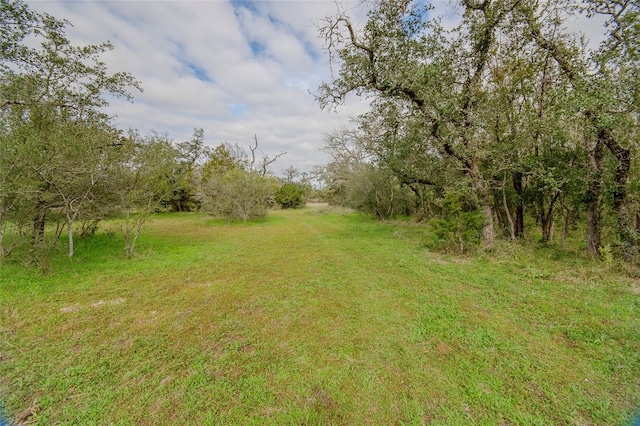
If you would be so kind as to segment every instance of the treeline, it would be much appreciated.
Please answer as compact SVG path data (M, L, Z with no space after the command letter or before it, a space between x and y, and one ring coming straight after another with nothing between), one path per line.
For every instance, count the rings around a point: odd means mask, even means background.
M373 2L366 24L358 29L344 12L326 18L321 28L335 71L332 81L321 84L317 97L323 107L339 106L350 93L371 99L371 110L357 119L357 130L339 130L329 136L326 148L334 160L324 168L324 176L333 200L385 217L408 211L430 220L435 230L458 241L481 239L484 245L491 246L497 238L520 239L535 226L543 241L554 239L559 224L563 240L574 228L584 229L586 250L595 256L606 246L636 260L640 243L640 175L638 170L640 83L640 2L634 1L601 0L549 1L511 0L500 1L464 0L457 2L460 19L456 27L446 30L430 5L406 0ZM601 26L604 40L593 49L580 32L569 30L578 21L588 27Z
M268 174L268 167L283 153L271 158L260 153L257 137L248 152L236 145L225 143L213 149L205 147L203 129L196 129L191 140L175 144L166 134L141 135L138 131L121 132L115 128L110 117L102 112L109 96L131 99L131 90L140 90L140 83L127 73L109 73L99 56L113 47L109 44L74 47L65 35L66 22L46 14L35 13L22 1L2 1L0 5L0 46L2 50L0 58L0 260L18 252L25 261L38 263L59 247L62 235L66 235L69 258L75 254L74 238L91 236L102 219L117 217L122 219L126 253L132 256L141 229L149 215L160 210L184 211L201 209L231 220L249 220L265 216L267 208L279 204L284 207L299 207L310 188L308 181L294 169L288 170L288 178L278 179Z

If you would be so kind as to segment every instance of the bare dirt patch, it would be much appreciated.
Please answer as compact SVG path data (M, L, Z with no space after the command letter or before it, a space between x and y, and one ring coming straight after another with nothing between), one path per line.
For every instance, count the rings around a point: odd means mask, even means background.
M105 305L118 305L124 303L127 299L120 297L119 298L108 300L103 300L101 299L90 304L91 307L96 308ZM73 304L73 305L62 307L59 310L60 312L65 313L69 313L78 311L82 306L79 304Z

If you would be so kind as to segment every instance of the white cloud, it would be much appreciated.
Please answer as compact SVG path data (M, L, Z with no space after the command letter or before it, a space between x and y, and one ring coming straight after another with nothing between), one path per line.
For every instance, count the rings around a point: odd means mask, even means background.
M134 93L134 103L116 99L105 110L115 117L115 124L122 129L135 128L143 132L154 130L167 133L176 141L188 139L195 128L203 127L207 144L214 146L225 141L248 147L257 133L263 152L272 156L283 150L289 153L275 166L276 172L291 165L306 170L327 160L319 150L326 131L348 124L348 116L365 111L366 103L356 100L338 114L321 110L308 91L315 91L322 80L331 77L314 22L335 11L333 1L263 1L259 2L227 1L77 1L49 0L28 2L32 8L69 20L73 26L67 29L67 34L75 44L95 44L110 40L115 48L102 57L112 71L128 71L142 83L144 93Z

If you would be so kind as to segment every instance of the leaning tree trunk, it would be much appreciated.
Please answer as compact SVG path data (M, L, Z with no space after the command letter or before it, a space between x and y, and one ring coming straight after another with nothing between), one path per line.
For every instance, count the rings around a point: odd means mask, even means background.
M506 190L503 188L502 192L501 190L502 196L503 206L505 213L506 219L506 223L505 225L509 233L510 240L514 240L517 238L516 233L516 227L512 216L510 210L506 195Z
M601 244L601 233L602 227L600 215L600 204L602 184L601 179L604 154L602 140L598 137L593 149L588 150L588 158L591 171L591 175L586 194L587 202L587 215L586 236L587 250L590 255L598 255Z

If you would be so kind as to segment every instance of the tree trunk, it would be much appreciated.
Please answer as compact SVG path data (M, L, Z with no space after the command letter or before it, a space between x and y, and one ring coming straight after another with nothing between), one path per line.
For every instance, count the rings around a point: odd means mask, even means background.
M495 241L495 229L493 217L493 210L490 203L485 203L482 207L482 213L485 218L485 223L483 227L483 245L486 247L490 247L494 245Z
M570 229L575 222L578 216L578 209L576 206L568 207L563 198L561 201L561 207L563 214L563 226L561 244L564 246L568 237Z
M125 250L127 257L131 257L133 253L133 249L130 242L131 238L131 213L129 209L127 209L125 219L124 232L125 246Z
M69 246L68 257L71 258L73 257L74 251L73 229L73 221L69 216L68 218L67 224L68 226L68 242Z
M603 158L604 153L603 150L602 140L598 137L593 149L589 149L587 154L591 171L591 175L586 195L587 201L587 219L586 236L587 250L590 255L598 255L601 244L601 229L602 227L600 219L601 177ZM595 119L595 114L587 116L593 121Z
M542 240L545 242L551 241L553 237L554 223L554 215L555 205L560 195L560 191L556 191L555 195L550 202L548 208L544 209L544 200L541 196L540 203L540 219L542 234Z
M69 246L68 257L72 258L74 254L74 247L73 230L73 226L76 216L77 218L77 213L71 214L69 212L70 208L67 211L67 222L68 242Z
M600 211L599 201L597 197L590 197L587 203L587 221L586 236L587 250L590 255L598 255L601 244L601 234ZM593 193L594 191L590 190L589 192Z
M602 140L609 150L615 157L617 162L613 194L613 208L617 217L617 221L618 233L624 245L629 246L636 246L640 244L640 235L636 229L632 226L631 221L626 203L627 193L626 187L631 163L631 155L630 150L622 147L614 137L610 129L606 128L601 128L598 134L599 139Z
M493 206L493 211L495 215L496 223L499 228L503 230L506 237L509 238L509 226L505 217L505 213L502 213L504 209L500 203L495 198Z
M563 227L561 241L561 245L564 246L569 233L570 222L568 221L570 220L568 211L566 211L564 215Z
M553 215L549 216L543 215L542 220L541 226L542 234L542 239L544 242L548 242L552 240L553 236Z
M36 210L36 214L33 219L33 220L32 246L42 246L44 243L45 230L46 220L46 209L45 202L39 198Z
M523 176L521 172L516 172L513 177L513 186L516 193L516 207L514 229L515 233L515 237L518 239L522 238L524 234L524 201L522 196L523 194Z
M505 190L502 191L503 199L503 204L505 211L506 216L508 223L508 229L510 233L509 235L511 240L515 240L516 238L516 230L515 225L510 212L508 204Z

